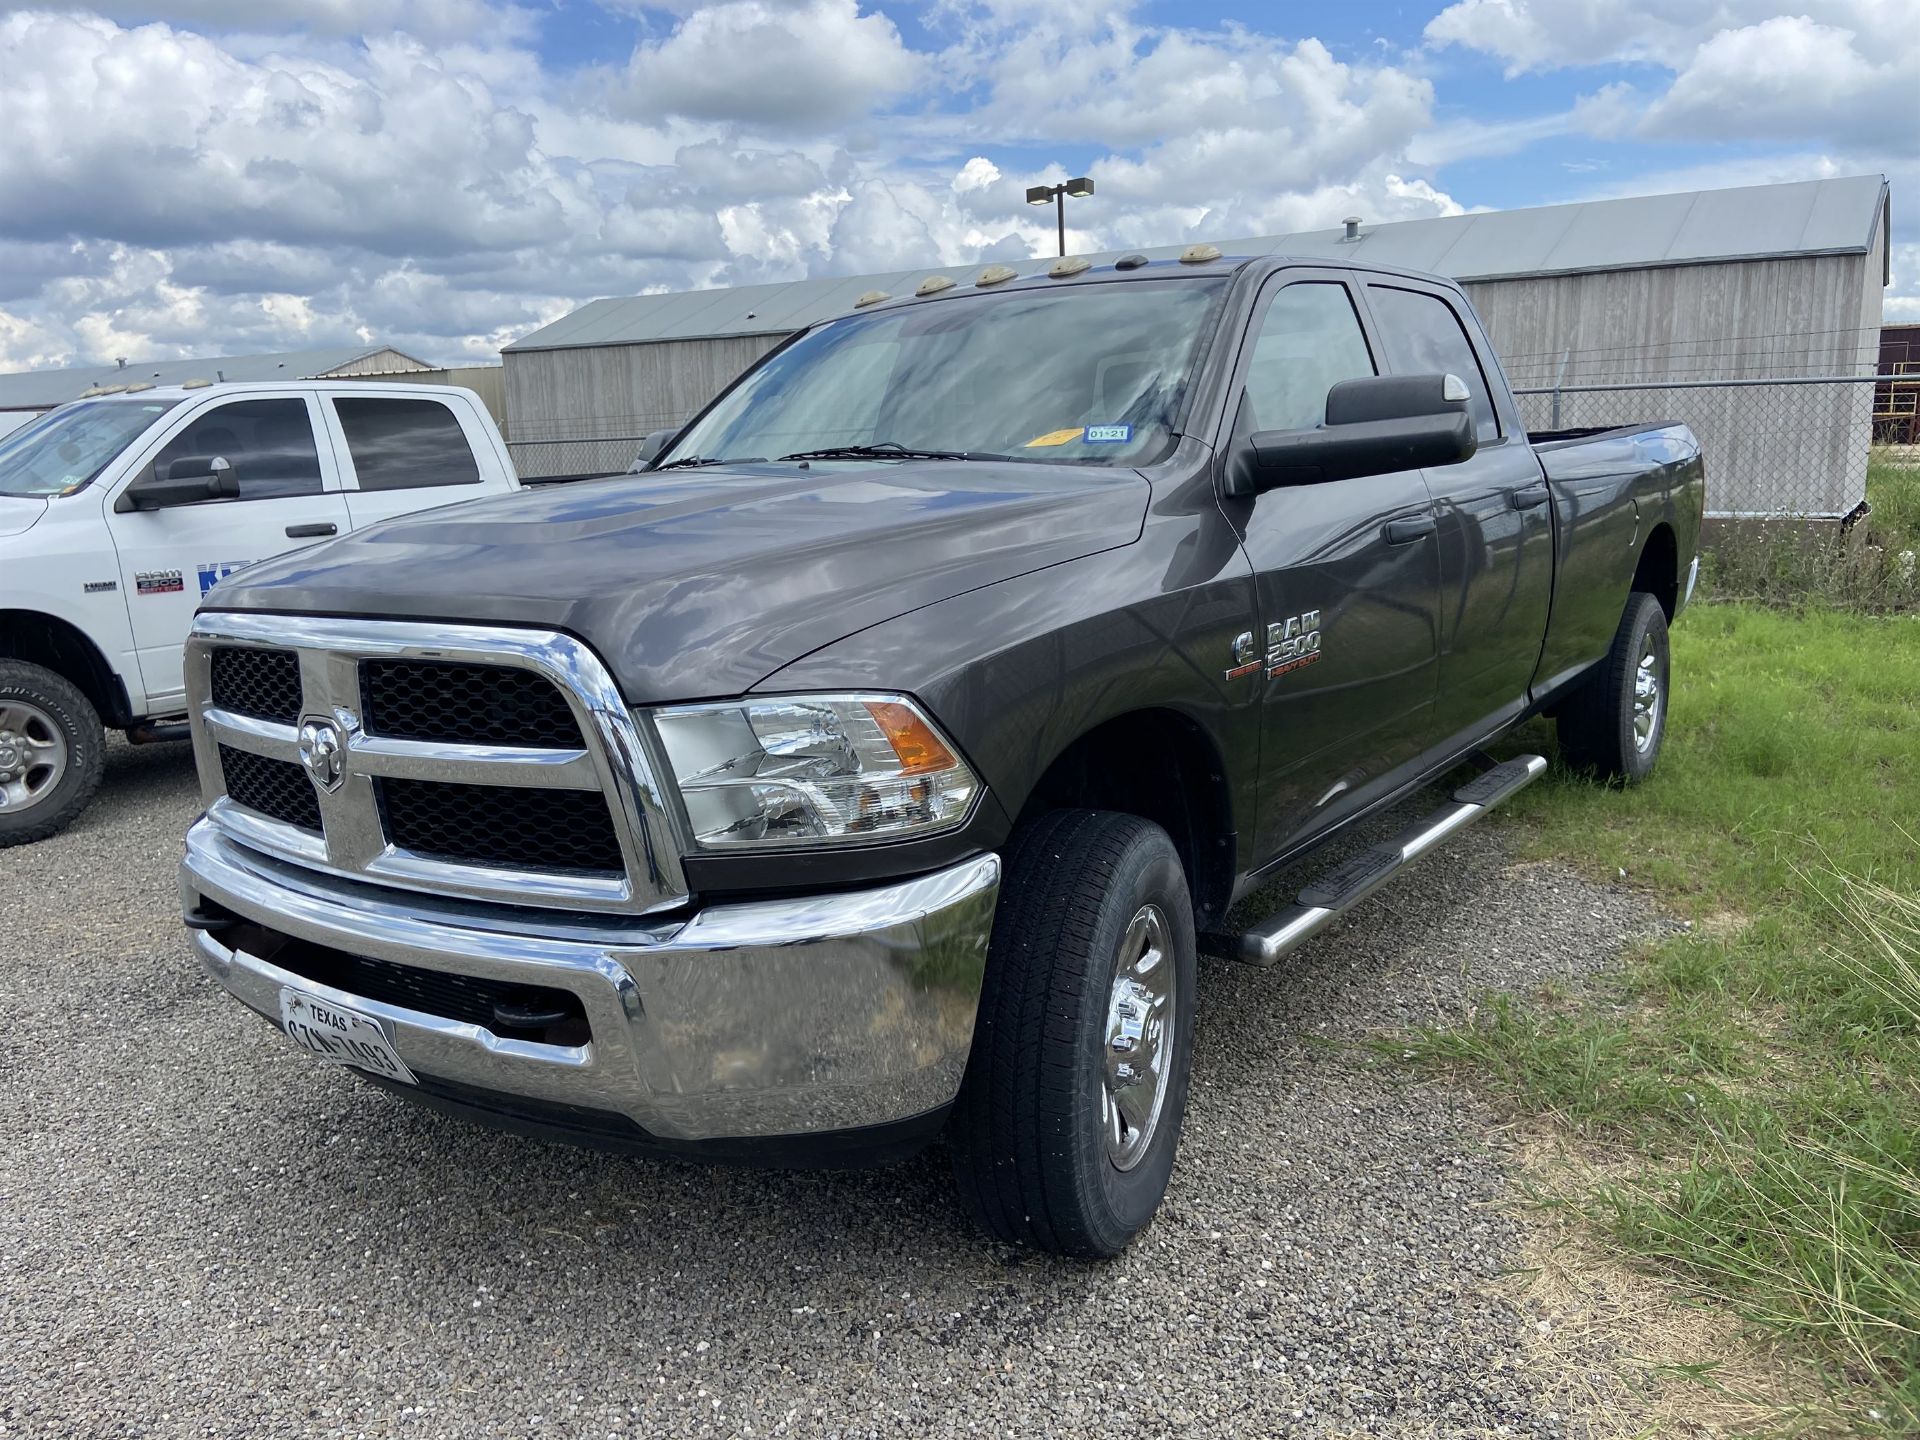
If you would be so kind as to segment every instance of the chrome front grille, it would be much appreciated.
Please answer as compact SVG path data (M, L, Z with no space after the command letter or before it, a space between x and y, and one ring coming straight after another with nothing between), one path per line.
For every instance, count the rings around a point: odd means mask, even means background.
M595 792L454 784L386 777L375 782L382 818L391 842L413 852L458 863L511 866L539 856L540 868L616 874L623 870L618 840L604 798Z
M474 744L501 744L567 748L579 745L579 728L563 695L551 682L535 674L496 666L419 661L378 660L361 662L361 689L365 704L364 725L369 734L406 739L427 739Z
M599 659L572 637L536 630L216 613L200 616L187 646L186 671L197 756L210 818L240 844L313 868L415 890L519 904L640 912L670 907L687 899L676 838L640 731Z
M211 656L210 685L213 704L234 713L262 719L294 723L302 711L302 698L298 655L285 649L219 647Z
M217 749L228 794L235 802L259 814L318 835L321 831L321 818L313 786L300 765L221 745Z

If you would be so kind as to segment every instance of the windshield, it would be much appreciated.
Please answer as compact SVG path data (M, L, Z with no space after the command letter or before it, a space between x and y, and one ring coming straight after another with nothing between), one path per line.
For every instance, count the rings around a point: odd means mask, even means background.
M52 497L71 493L87 486L125 447L178 401L96 401L75 402L60 407L38 420L0 438L0 495L23 497Z
M1166 446L1208 316L1226 280L1196 279L1094 284L955 299L838 320L799 339L747 376L659 460L666 464L792 457L850 447L882 447L870 458L887 459L886 450L1009 457L1038 461L1129 465L1156 458Z

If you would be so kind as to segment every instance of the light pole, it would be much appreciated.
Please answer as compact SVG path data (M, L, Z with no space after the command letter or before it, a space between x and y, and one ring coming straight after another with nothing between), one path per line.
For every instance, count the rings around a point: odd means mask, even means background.
M1078 177L1058 185L1029 187L1026 193L1027 203L1038 206L1054 203L1057 210L1059 255L1066 256L1065 241L1064 197L1071 195L1077 198L1091 196L1094 192L1094 182L1088 177Z

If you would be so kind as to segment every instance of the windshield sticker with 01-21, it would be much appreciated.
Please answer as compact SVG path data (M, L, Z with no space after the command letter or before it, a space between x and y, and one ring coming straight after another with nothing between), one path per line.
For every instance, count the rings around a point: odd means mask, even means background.
M1069 427L1045 433L1027 442L1023 448L1053 447L1078 441L1087 444L1129 444L1133 437L1133 426L1128 423Z

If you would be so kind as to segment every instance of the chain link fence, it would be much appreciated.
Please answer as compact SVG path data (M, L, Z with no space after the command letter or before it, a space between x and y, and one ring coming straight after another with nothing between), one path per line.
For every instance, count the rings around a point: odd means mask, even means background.
M508 440L508 448L517 472L524 481L531 484L550 483L627 471L632 466L646 432L636 434L565 440Z
M1700 440L1708 467L1708 514L1729 517L1845 517L1854 513L1865 496L1869 462L1878 454L1897 463L1909 437L1889 407L1920 396L1920 374L1910 380L1867 374L1708 380L1655 380L1534 387L1516 391L1525 424L1535 432L1679 421L1688 425Z

